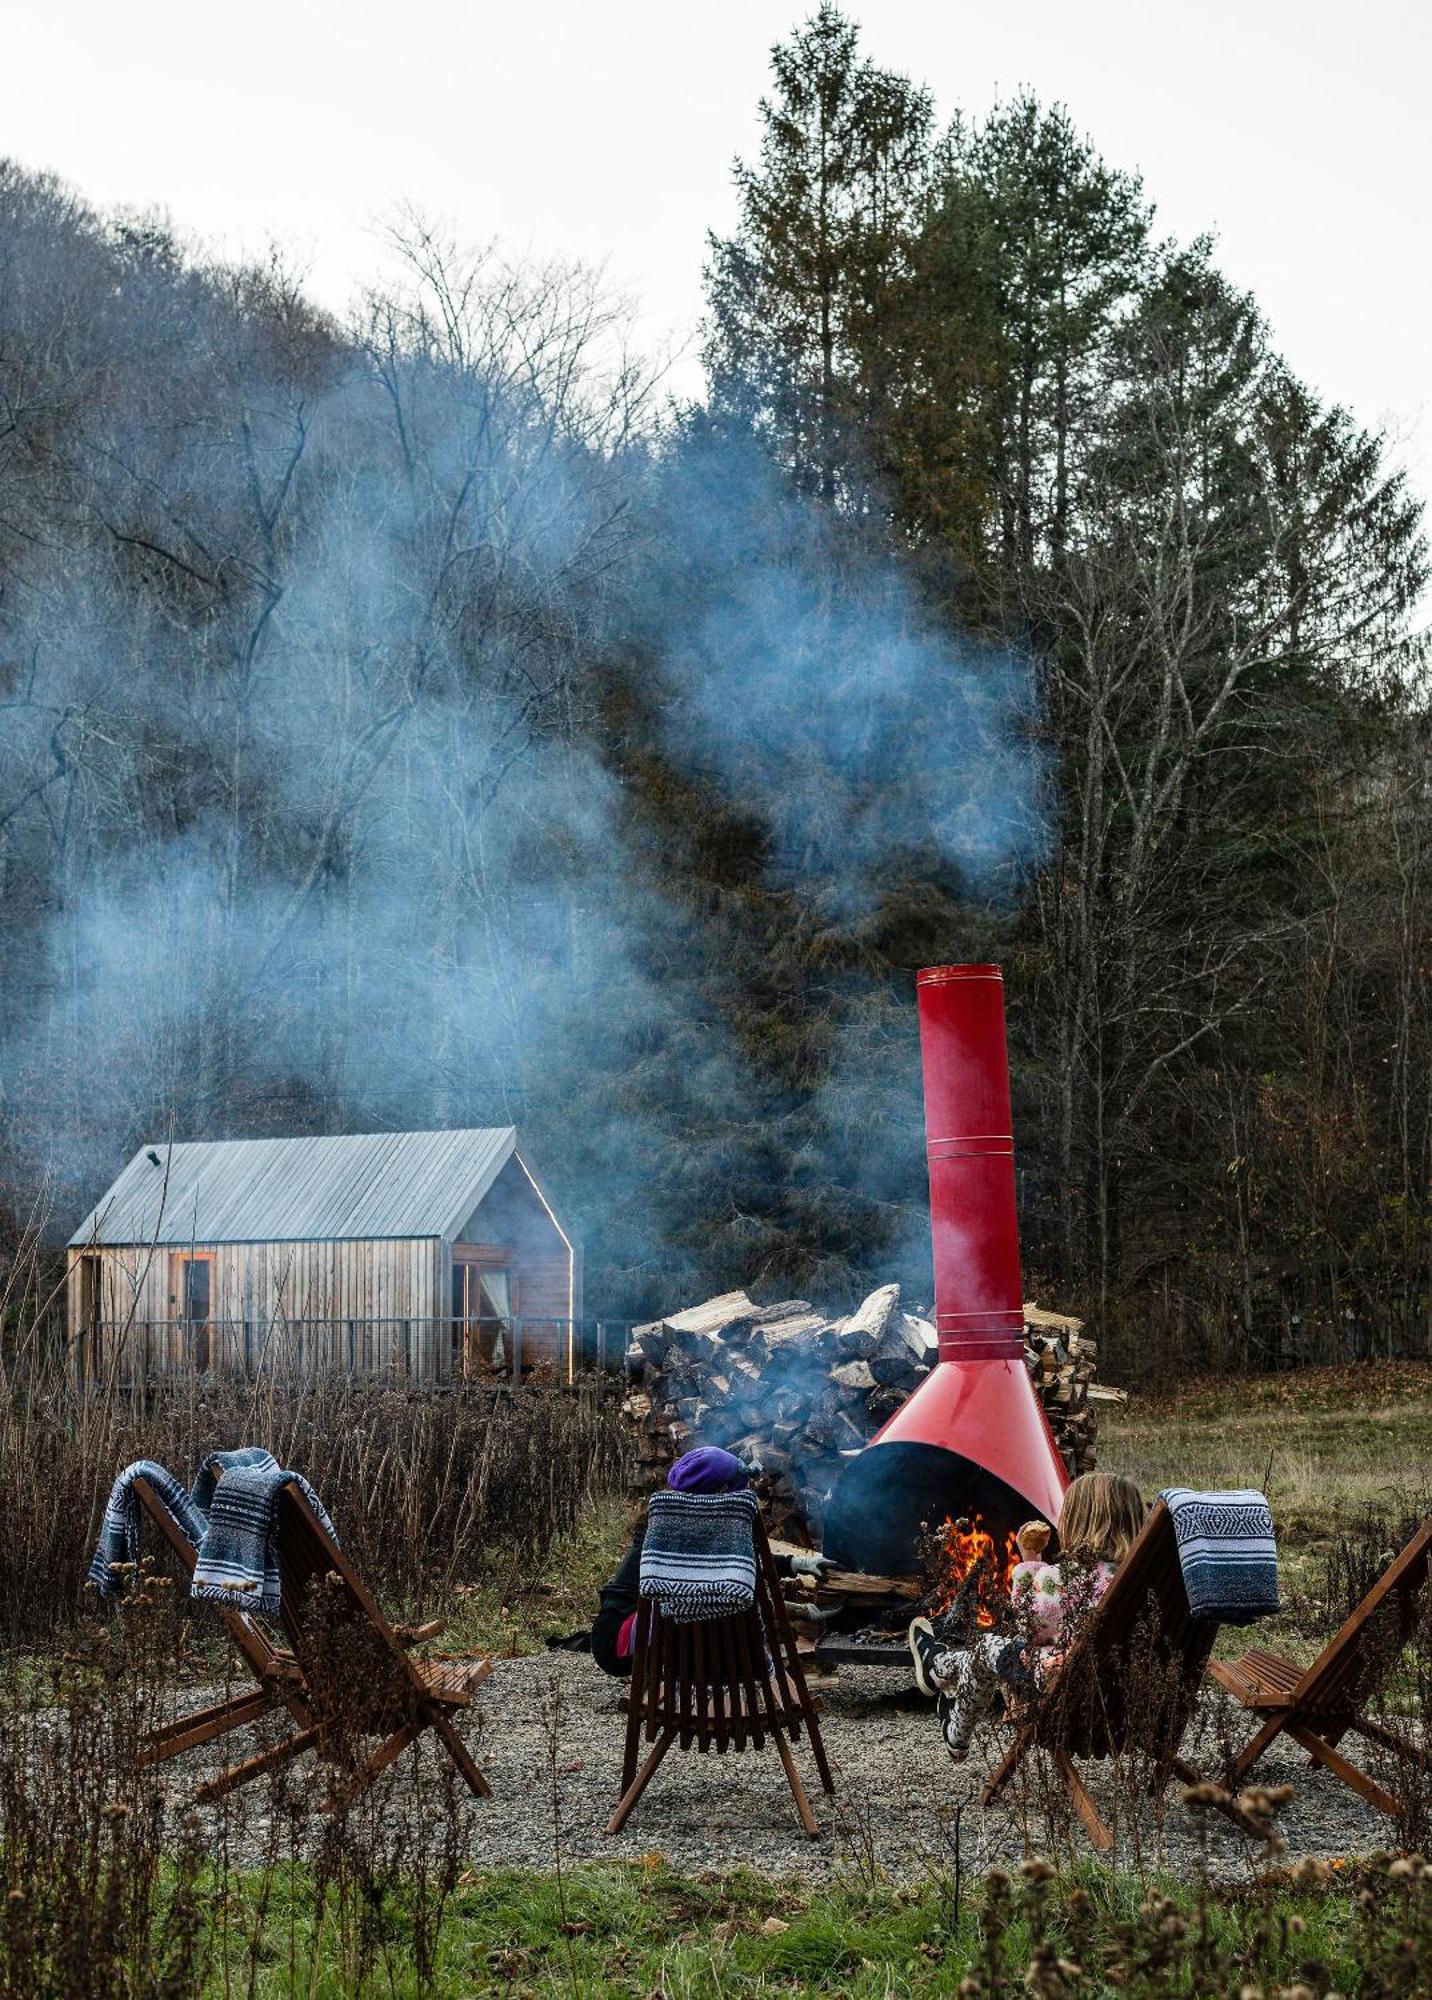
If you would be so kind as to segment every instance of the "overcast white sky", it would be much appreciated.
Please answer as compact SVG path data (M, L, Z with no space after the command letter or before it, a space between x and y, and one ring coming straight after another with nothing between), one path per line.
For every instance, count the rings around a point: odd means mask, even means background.
M649 339L689 338L699 313L704 231L731 221L730 157L752 147L769 46L813 10L804 0L534 0L499 7L486 0L247 0L243 7L200 7L191 0L9 0L0 73L0 151L61 173L99 203L164 207L183 231L227 253L286 245L323 301L340 308L380 261L378 226L405 199L475 240L497 237L512 249L598 261L640 304ZM1216 230L1229 275L1256 291L1292 364L1322 393L1392 431L1422 493L1432 496L1432 266L1426 225L1432 188L1432 8L1423 0L1197 0L1041 0L977 7L964 0L846 0L873 57L932 85L942 118L956 105L976 114L1022 85L1067 104L1113 164L1141 169L1164 231ZM677 382L695 388L694 359Z

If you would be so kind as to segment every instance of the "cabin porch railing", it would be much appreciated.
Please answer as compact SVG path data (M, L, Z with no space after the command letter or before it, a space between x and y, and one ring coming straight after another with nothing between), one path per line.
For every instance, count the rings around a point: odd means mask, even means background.
M280 1319L140 1320L96 1322L76 1334L74 1368L82 1385L184 1374L222 1374L254 1380L271 1375L337 1374L348 1379L379 1380L440 1389L468 1382L496 1384L548 1376L563 1384L596 1380L599 1385L623 1374L633 1321L621 1319L580 1319L514 1315L503 1321L416 1317L364 1318L333 1316Z

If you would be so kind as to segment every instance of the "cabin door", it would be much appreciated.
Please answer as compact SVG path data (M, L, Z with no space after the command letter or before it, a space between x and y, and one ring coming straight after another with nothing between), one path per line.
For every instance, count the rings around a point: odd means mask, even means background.
M176 1287L179 1316L185 1326L191 1364L196 1371L203 1372L209 1368L211 1359L210 1326L212 1311L212 1280L213 1258L211 1253L187 1253L176 1258Z
M79 1259L80 1315L80 1338L77 1349L77 1357L82 1377L97 1379L102 1375L103 1366L101 1317L102 1311L102 1266L100 1257L86 1254Z
M453 1310L452 1333L452 1374L462 1377L505 1367L511 1360L511 1319L515 1306L513 1277L508 1267L461 1259L455 1254L452 1270Z

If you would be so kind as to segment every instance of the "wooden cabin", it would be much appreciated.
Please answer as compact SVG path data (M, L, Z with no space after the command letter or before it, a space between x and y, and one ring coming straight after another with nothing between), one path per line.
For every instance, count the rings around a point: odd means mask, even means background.
M160 1144L142 1148L71 1238L68 1250L68 1319L77 1366L88 1379L222 1368L250 1374L272 1364L434 1382L520 1366L572 1371L574 1323L581 1317L580 1254L509 1127L444 1131Z

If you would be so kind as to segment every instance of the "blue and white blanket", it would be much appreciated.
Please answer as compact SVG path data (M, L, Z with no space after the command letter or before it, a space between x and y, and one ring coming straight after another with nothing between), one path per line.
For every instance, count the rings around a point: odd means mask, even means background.
M1160 1494L1171 1512L1190 1611L1195 1617L1239 1626L1280 1610L1276 1546L1272 1519L1266 1496L1253 1489L1204 1492L1175 1487Z
M121 1588L124 1565L138 1565L140 1538L139 1502L133 1490L134 1479L143 1476L186 1537L197 1546L205 1535L206 1521L179 1480L163 1466L154 1461L139 1460L124 1468L114 1482L105 1508L99 1541L86 1578L102 1598L112 1598Z
M228 1451L215 1451L208 1454L201 1463L190 1492L191 1505L207 1521L217 1485L225 1473L235 1469L249 1467L276 1467L277 1461L265 1447L250 1446Z
M755 1597L756 1565L753 1533L759 1502L750 1490L709 1494L663 1490L652 1495L641 1555L639 1593L643 1599L655 1599L663 1616L682 1623L734 1614L751 1608Z
M294 1471L281 1469L267 1452L263 1463L229 1466L213 1492L212 1508L194 1574L191 1595L197 1600L220 1603L275 1619L281 1609L281 1580L277 1546L279 1493L290 1482L305 1496L328 1533L334 1534L332 1523L309 1483Z

